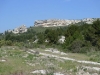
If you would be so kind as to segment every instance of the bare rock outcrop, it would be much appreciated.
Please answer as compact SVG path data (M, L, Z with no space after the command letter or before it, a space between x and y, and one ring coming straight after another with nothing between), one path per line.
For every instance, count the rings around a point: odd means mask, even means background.
M27 27L24 25L23 25L19 27L14 29L14 30L11 31L15 34L27 32Z
M42 20L38 20L34 22L34 26L37 27L39 26L46 27L61 26L66 26L72 24L83 22L88 24L92 24L93 22L94 21L98 19L96 18L84 18L86 19L73 20L66 20L56 19Z

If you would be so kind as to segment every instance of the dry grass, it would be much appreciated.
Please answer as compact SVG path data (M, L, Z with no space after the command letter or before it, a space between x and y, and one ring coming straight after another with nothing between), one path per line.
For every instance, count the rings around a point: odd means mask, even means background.
M77 67L81 68L82 66L86 66L99 67L95 65L85 64L80 64L77 62L68 60L64 60L59 58L52 57L40 55L39 54L37 55L33 53L31 54L32 53L27 53L27 51L22 50L18 49L20 50L12 49L3 49L5 50L0 49L0 60L3 59L7 60L4 62L0 62L0 75L34 75L29 72L31 72L37 70L46 70L50 71L45 75L53 75L53 73L57 72L61 72L63 74L68 74L75 75L77 71L78 72L79 71ZM54 54L54 55L73 58L79 60L88 60L89 56L88 58L86 55L81 54L67 53L69 55L62 55L55 53L47 52L43 49L35 49L33 50L49 54ZM40 74L35 74L38 75L42 75Z

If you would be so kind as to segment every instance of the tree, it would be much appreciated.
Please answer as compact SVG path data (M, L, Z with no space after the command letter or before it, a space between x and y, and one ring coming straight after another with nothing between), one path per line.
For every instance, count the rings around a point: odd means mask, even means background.
M74 43L73 41L69 47L69 50L72 52L76 53L80 53L81 51L81 49L83 45L83 41L79 40L75 40Z
M79 32L80 32L79 28L80 27L76 25L72 25L68 27L65 33L65 35L66 37L71 36L73 36L76 31Z
M38 36L38 42L39 44L43 44L45 40L45 38L44 33L39 33Z
M5 45L5 40L1 40L0 43L0 47Z
M57 44L58 40L58 32L55 30L49 30L47 34L46 32L46 37L49 41L49 43L56 44Z
M100 20L98 18L98 20L93 22L93 23L88 29L85 33L85 38L86 40L91 42L92 46L98 46L99 49L100 47L100 42L99 44L100 40Z
M71 44L74 40L78 39L82 40L83 38L83 37L80 31L79 26L75 25L72 25L68 27L65 33L66 38L65 41L64 45L65 43L64 47L66 44L66 48L71 45Z
M94 35L95 39L95 43L98 47L99 49L100 47L100 20L98 18L97 21L94 21L92 26L94 30L94 34L95 36ZM92 40L93 40L93 39L92 38Z
M96 22L95 20L92 25L93 28L95 32L95 34L100 35L100 20L98 18Z

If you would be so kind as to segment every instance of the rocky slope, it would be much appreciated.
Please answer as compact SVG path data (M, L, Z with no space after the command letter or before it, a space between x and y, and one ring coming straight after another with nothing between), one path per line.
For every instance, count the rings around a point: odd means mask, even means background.
M81 54L76 54L72 53L74 54L66 53L62 52L55 48L42 48L44 49L38 48L29 49L27 48L22 48L20 49L19 47L15 46L2 46L0 49L0 75L100 75L100 63L96 62L90 61L87 59L85 59L89 57L88 56ZM78 59L76 58L74 57L78 57ZM84 57L86 58L83 58Z
M66 26L72 24L83 22L83 23L92 24L93 22L94 21L98 19L96 18L84 18L86 19L73 20L66 20L56 19L42 20L38 20L34 22L34 26L37 27L39 26L46 27L61 26Z
M8 32L11 32L15 34L27 32L27 27L25 25L21 25L23 26L20 26L12 30L8 30Z

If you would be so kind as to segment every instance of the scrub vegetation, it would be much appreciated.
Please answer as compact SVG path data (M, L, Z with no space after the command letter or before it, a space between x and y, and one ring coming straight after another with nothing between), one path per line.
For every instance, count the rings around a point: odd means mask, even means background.
M14 34L11 32L5 31L5 33L0 33L0 75L34 75L32 72L36 70L44 70L47 72L44 74L49 75L57 75L54 73L63 73L64 75L68 74L73 75L80 75L77 73L81 71L79 70L86 72L91 72L92 74L92 71L88 71L88 69L83 67L85 66L89 66L100 67L100 65L92 65L84 63L79 63L76 61L59 59L55 56L54 57L46 56L43 55L39 52L45 53L50 55L51 53L51 55L53 54L52 53L44 51L47 48L51 48L56 49L59 51L64 52L69 55L60 55L55 53L54 55L56 55L59 57L67 57L72 58L76 60L83 60L95 62L100 63L100 20L96 20L98 21L94 21L93 24L88 24L84 23L66 26L67 27L52 27L48 28L38 27L29 27L27 32L24 33ZM58 41L61 36L65 36L65 42L63 43L59 43ZM95 72L99 74L98 75L100 74L99 72L93 71L95 74ZM32 49L36 52L34 52L29 49ZM47 40L49 42L44 42ZM35 74L38 75L42 75L40 74ZM37 40L39 41L36 41ZM35 41L37 42L34 42Z

